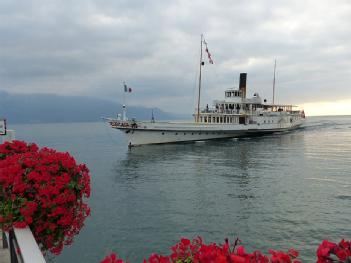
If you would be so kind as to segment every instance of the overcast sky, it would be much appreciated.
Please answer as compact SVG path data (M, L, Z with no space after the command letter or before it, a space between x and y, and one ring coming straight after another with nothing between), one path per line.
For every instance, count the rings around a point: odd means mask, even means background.
M202 104L211 103L213 99L223 98L224 89L238 86L239 72L248 72L248 95L257 91L263 97L271 101L274 59L277 58L276 101L283 103L303 104L307 103L344 101L351 103L351 0L239 0L210 1L206 0L155 1L139 0L76 0L72 1L56 0L0 0L0 89L18 93L49 93L91 96L121 101L123 80L134 89L127 99L129 104L157 107L167 111L185 113L194 111L200 48L200 33L204 34L215 65L210 65L205 57L203 79Z

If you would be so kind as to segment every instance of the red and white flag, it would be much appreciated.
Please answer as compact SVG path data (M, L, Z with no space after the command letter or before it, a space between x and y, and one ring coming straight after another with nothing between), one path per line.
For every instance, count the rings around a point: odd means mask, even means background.
M214 64L213 60L212 59L211 54L208 49L207 44L207 43L204 39L203 42L205 45L205 50L208 56L208 59L210 64Z

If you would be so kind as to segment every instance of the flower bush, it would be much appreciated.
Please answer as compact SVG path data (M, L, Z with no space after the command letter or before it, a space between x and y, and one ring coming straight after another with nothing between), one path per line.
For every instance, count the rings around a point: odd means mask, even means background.
M227 239L223 245L219 245L212 243L208 245L204 244L202 239L198 237L191 242L189 239L182 238L175 246L171 247L171 254L167 256L153 254L143 263L297 263L301 262L297 258L299 254L296 250L291 249L287 252L269 250L269 255L264 255L259 251L255 251L251 253L247 253L244 247L239 245L240 240L236 240L233 245L230 245ZM317 263L331 263L335 262L342 263L351 263L351 241L346 241L343 239L337 244L324 240L317 249ZM117 254L113 253L104 258L100 263L125 263L128 262L118 258Z
M351 241L345 241L343 238L338 244L327 241L329 240L324 240L320 246L318 247L317 254L317 263L325 263L340 262L347 263L351 262Z
M21 141L13 141L12 143L6 142L0 145L0 227L4 230L8 230L14 227L23 228L29 226L36 240L43 252L49 251L55 254L59 254L64 246L72 243L73 238L83 226L85 218L90 214L90 210L84 200L90 196L90 177L88 168L83 164L77 164L74 158L67 153L58 152L52 149L46 148L39 149L36 144L31 144Z
M175 245L171 247L171 254L167 256L157 254L153 254L143 263L301 263L296 259L299 253L295 250L291 249L287 252L269 250L269 255L264 255L259 251L255 251L251 253L246 252L245 248L239 245L239 240L237 239L231 246L227 238L222 246L215 243L205 244L200 236L191 241L189 239L183 238ZM100 263L126 263L122 259L118 259L116 254L113 253L105 258Z

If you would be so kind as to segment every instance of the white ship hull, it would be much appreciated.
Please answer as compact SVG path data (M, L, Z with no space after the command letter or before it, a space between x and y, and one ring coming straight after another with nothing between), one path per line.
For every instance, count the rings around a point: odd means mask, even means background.
M181 123L171 122L158 122L154 123L148 122L137 122L135 126L128 126L114 125L110 123L112 127L123 131L127 137L129 146L133 146L149 144L155 144L170 143L209 140L240 137L245 136L250 136L291 130L297 128L304 122L301 118L293 122L268 123L260 124L210 124L185 122Z

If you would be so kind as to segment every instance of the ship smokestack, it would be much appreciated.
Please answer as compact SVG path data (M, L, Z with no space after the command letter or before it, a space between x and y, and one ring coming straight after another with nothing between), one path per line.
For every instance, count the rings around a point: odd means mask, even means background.
M246 85L247 77L247 73L240 73L240 79L239 86L239 90L242 91L242 97L245 98L246 98Z

